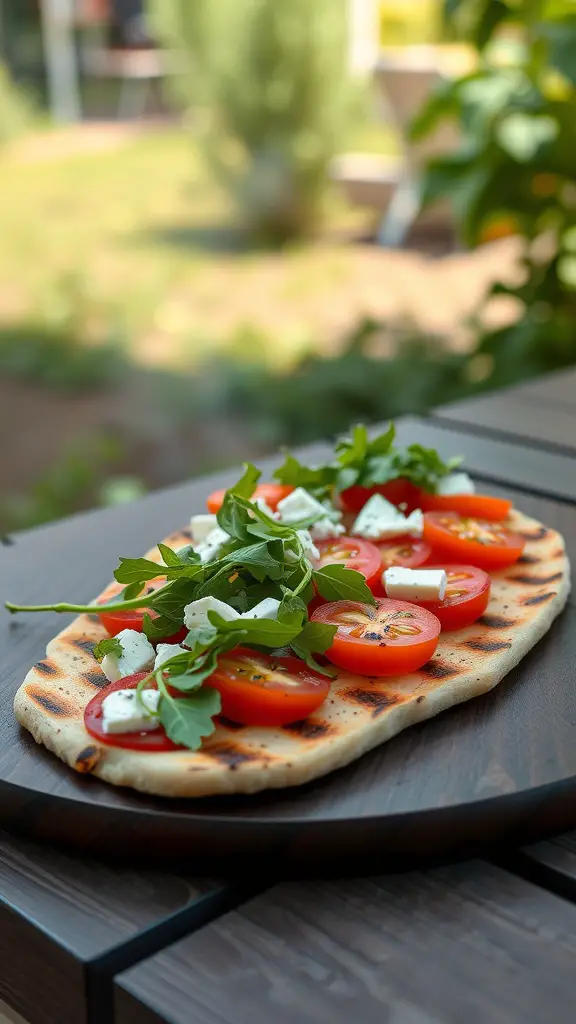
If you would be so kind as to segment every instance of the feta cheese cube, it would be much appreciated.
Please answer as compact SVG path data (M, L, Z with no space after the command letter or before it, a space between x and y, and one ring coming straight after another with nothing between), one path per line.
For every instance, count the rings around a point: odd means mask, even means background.
M277 509L280 514L281 521L288 525L318 515L326 516L328 511L326 507L318 501L302 487L299 487L278 502Z
M421 537L423 530L423 514L421 510L417 509L406 518L401 511L379 494L374 494L363 507L354 523L351 531L353 535L359 536L369 540L383 540L407 534Z
M280 601L274 598L265 598L250 610L240 615L240 618L251 619L260 619L264 618L271 619L277 619L278 611L280 605Z
M154 689L146 689L142 691L139 698L135 688L127 688L114 691L105 698L102 704L102 724L103 732L110 734L132 732L147 732L155 730L160 727L160 721L153 714L157 712L160 696L159 691Z
M203 514L192 515L190 522L190 528L193 543L198 545L206 541L209 535L218 525L217 518L214 514L207 513Z
M208 535L204 541L197 546L196 550L200 558L201 564L205 564L217 558L225 544L230 540L229 534L217 525Z
M316 560L320 558L320 553L313 542L311 534L309 530L297 530L297 535L303 545L305 557L306 557L310 560Z
M189 629L200 627L210 627L211 625L208 616L208 611L215 611L224 619L231 621L240 618L240 613L224 602L211 596L208 596L192 602L184 607L184 625Z
M101 668L109 682L115 682L122 678L151 668L154 661L155 653L154 648L143 633L127 628L116 635L122 646L122 656L112 653L106 654L102 661Z
M391 566L383 572L382 580L386 594L390 598L409 601L434 601L443 600L445 596L447 583L447 575L444 569L412 569L396 566Z
M331 539L345 534L345 528L342 524L331 519L327 516L313 523L309 530L310 534L313 540L321 541Z
M440 480L438 485L437 494L444 496L448 496L462 494L471 494L475 493L475 487L474 483L468 474L464 472L458 472L449 474Z
M161 666L172 658L180 654L189 653L187 649L178 644L160 644L157 645L156 651L156 655L154 663L154 670L160 668Z

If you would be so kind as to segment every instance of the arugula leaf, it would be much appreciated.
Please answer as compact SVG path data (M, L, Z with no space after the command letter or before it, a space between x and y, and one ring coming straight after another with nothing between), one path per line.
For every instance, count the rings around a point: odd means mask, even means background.
M335 634L337 630L337 626L326 623L312 622L307 622L298 636L290 645L294 653L303 660L313 670L332 677L336 674L332 666L324 666L319 664L312 655L316 653L323 654L331 645Z
M230 487L227 492L248 499L251 497L255 490L262 473L251 463L244 463L243 466L244 471L242 477L238 480L236 484Z
M147 599L147 605L164 617L179 625L183 623L183 610L186 604L190 603L196 596L197 584L189 578L180 578L171 582L156 592Z
M222 634L233 633L240 633L243 637L243 642L274 648L283 646L289 643L300 633L302 621L298 622L283 623L270 619L246 619L229 621L225 620L214 611L208 611L208 619Z
M198 690L209 676L216 670L218 650L214 648L197 657L191 664L191 656L187 654L179 654L161 666L161 670L168 673L170 680L170 684L179 690L188 693Z
M123 654L123 649L121 641L115 636L113 637L105 637L96 644L93 652L96 660L100 662L108 654L113 654L120 658Z
M238 497L229 492L227 492L220 508L217 513L217 521L219 526L230 535L230 537L244 544L250 543L252 538L247 528L252 523L252 518L247 508L243 507Z
M136 582L125 587L121 595L117 595L116 601L125 600L131 600L139 595L144 590L144 584L140 582Z
M221 711L221 701L220 694L212 687L204 686L185 698L169 698L164 694L160 702L159 716L168 736L176 743L180 744L192 750L196 750L201 746L202 738L211 735L216 728L212 718Z
M364 576L360 573L339 564L331 564L313 571L313 580L320 594L328 601L347 600L365 603L376 604L375 599L368 587Z
M115 570L114 575L115 579L121 583L130 584L141 583L155 578L162 574L162 567L157 563L145 558L128 558L120 556L120 566Z
M332 462L318 467L308 467L298 461L293 455L288 453L282 466L274 471L273 477L282 484L302 487L317 498L322 497L328 497L336 477L336 468Z
M162 641L169 637L176 631L174 619L161 615L157 617L153 618L146 612L143 619L143 631L145 635L150 642Z
M199 555L191 544L185 546L177 551L176 553L179 563L186 565L192 564L201 562Z
M160 542L157 546L159 551L166 566L181 566L181 560L175 551L165 544Z

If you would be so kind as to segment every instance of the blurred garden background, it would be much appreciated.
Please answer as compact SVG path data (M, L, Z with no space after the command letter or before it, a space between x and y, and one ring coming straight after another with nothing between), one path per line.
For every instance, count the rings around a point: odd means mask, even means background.
M576 363L576 8L571 0L0 0L0 532L25 528L83 508L121 501L239 459L332 434L354 423L427 410L451 400Z

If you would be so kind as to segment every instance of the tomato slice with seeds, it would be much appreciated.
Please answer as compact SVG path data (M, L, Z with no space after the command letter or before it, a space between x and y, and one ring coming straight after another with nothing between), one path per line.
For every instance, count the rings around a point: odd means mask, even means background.
M278 658L242 647L237 648L218 658L218 669L208 678L208 683L220 692L222 700L222 715L231 720L245 725L266 726L281 726L306 718L323 703L330 690L330 679L312 670L301 660L293 656Z
M252 496L252 500L257 497L263 499L272 510L275 511L279 502L294 490L293 486L270 483L264 483L257 486ZM226 489L220 489L209 495L206 502L208 511L215 514L221 507L226 493Z
M431 556L432 548L422 540L407 535L381 542L376 545L380 553L381 564L377 582L370 588L376 596L386 596L382 580L382 573L391 566L401 566L407 568L416 568L425 564Z
M516 562L524 549L525 543L522 537L500 525L486 520L464 517L454 512L437 512L424 513L424 540L433 548L433 558L438 561L461 562L489 570L503 568Z
M384 598L377 601L376 607L353 601L341 601L331 602L316 609L311 616L312 620L337 625L338 629L332 645L325 654L329 660L340 667L355 673L371 676L399 675L412 672L424 665L432 656L436 649L441 628L439 619L425 608L408 602Z
M418 490L410 481L404 478L397 478L386 483L369 487L355 485L342 491L340 495L341 505L344 511L359 512L373 494L380 494L393 504L398 506L405 505L408 512L417 507Z
M476 494L442 495L436 495L420 490L419 495L419 506L424 511L453 511L463 516L484 519L491 521L501 521L506 519L512 507L512 501L488 495Z
M474 623L485 612L490 596L490 578L486 572L478 567L470 565L430 565L425 568L444 569L448 578L445 598L441 601L425 601L417 602L420 606L429 610L440 620L442 630L450 631L464 628Z
M87 731L102 743L112 746L149 752L162 752L183 749L169 738L162 726L151 732L109 734L103 731L103 715L102 706L105 699L109 694L121 689L135 689L138 684L149 673L141 672L126 677L108 685L100 690L87 705L84 712L84 724Z
M102 610L97 613L104 627L111 637L126 629L130 629L139 632L143 632L143 620L146 613L153 619L158 617L158 612L144 608L125 611L108 611ZM183 626L174 633L158 640L153 643L179 643L184 640L188 632L187 628ZM124 589L119 583L113 583L107 588L97 604L104 604L119 594ZM147 582L143 597L164 586L166 582L165 576Z
M343 536L315 543L320 553L320 559L315 561L315 567L319 568L331 564L341 564L364 575L368 586L371 587L379 582L382 569L380 553L378 547L370 542L362 539L349 536Z

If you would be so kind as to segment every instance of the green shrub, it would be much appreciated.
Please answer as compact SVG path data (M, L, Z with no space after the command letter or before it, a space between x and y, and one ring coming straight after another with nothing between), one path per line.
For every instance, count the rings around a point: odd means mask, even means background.
M480 50L479 69L441 89L413 125L414 138L421 138L446 118L458 120L464 140L459 152L430 162L424 185L424 202L447 196L452 200L461 236L466 244L476 246L503 226L521 238L521 253L514 283L495 281L485 299L486 305L499 295L515 299L519 315L511 324L495 330L487 326L482 311L478 321L478 353L487 359L489 385L497 386L576 363L576 15L572 0L445 0L452 27L466 34ZM513 30L513 36L496 39L500 29Z
M274 372L260 363L216 361L206 368L197 399L204 400L206 411L231 416L249 426L255 441L271 450L280 444L305 443L343 430L356 421L372 422L409 413L425 413L435 405L456 399L479 389L468 377L469 362L466 356L446 351L442 338L424 334L409 323L385 325L366 319L349 338L341 355L329 359L312 353L290 374ZM387 359L370 354L372 343L383 336L394 353Z
M347 68L346 0L193 0L150 0L153 18L160 36L183 64L177 81L186 104L197 106L196 119L201 119L203 151L213 173L235 200L250 229L265 241L277 243L312 233L318 225L331 160L349 129L352 107Z

